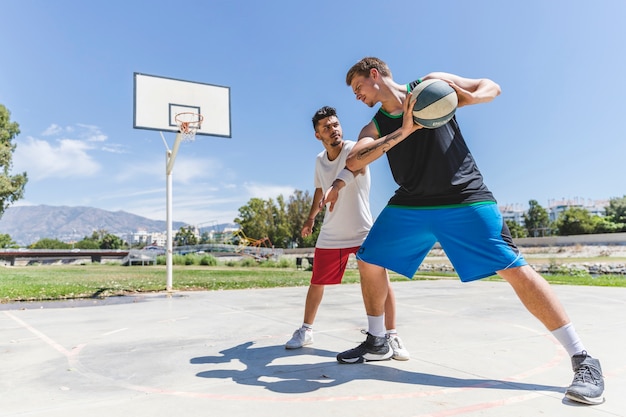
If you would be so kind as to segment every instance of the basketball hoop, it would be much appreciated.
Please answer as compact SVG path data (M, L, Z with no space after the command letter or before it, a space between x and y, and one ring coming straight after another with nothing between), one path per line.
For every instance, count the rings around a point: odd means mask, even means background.
M201 125L203 120L203 116L199 113L187 112L182 112L184 113L179 113L175 116L175 120L179 127L179 132L181 135L181 140L184 142L191 142L195 140L197 130L201 128Z

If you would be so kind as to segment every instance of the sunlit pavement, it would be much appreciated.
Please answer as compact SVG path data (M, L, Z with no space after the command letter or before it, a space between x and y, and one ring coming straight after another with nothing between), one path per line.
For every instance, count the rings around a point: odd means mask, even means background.
M307 287L143 295L100 302L40 303L5 306L0 313L0 415L5 416L201 416L373 416L377 415L410 416L626 416L626 288L555 286L590 354L600 358L605 375L606 403L595 406L580 406L562 397L573 376L568 356L551 335L523 307L507 283L494 282L461 283L455 280L393 283L397 298L399 334L413 357L407 362L389 361L350 365L337 364L335 355L362 342L366 321L359 285L328 286L316 320L313 346L287 351L283 345L301 323Z

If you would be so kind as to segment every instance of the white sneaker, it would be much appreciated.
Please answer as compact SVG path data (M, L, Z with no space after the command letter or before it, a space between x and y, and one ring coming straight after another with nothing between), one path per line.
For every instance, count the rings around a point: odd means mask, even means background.
M404 346L401 340L398 335L394 333L395 334L387 334L388 342L393 351L393 355L392 358L396 360L405 361L410 359L410 355L408 351Z
M285 349L296 349L313 343L313 331L309 328L301 327L293 333L292 337L285 345Z

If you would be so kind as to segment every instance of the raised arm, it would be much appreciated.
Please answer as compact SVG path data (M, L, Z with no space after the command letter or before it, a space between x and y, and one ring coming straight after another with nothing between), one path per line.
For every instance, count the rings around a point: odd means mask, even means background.
M366 125L360 133L358 141L348 156L346 163L347 168L353 172L361 169L379 158L394 146L406 138L412 133L423 127L414 123L411 108L414 103L411 95L407 95L403 104L404 109L403 124L401 128L383 137L379 137L379 134L373 121Z
M435 78L444 80L457 92L458 100L458 107L489 102L491 101L501 93L500 85L491 80L486 78L476 79L465 78L453 74L442 72L433 72L423 77L423 80Z

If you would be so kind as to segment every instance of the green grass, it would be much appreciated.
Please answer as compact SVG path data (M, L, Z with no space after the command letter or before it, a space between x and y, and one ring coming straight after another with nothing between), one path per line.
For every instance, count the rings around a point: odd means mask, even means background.
M128 267L116 265L86 264L88 265L65 265L10 267L0 268L0 303L8 303L18 301L32 301L115 296L136 293L166 291L166 269L164 265L136 266ZM246 267L239 265L226 266L177 265L173 266L173 291L214 290L305 286L309 284L311 272L290 267L266 267L258 266ZM554 275L545 275L546 279L553 284L608 286L617 287L626 287L626 276L603 276L595 278L588 276ZM456 279L456 274L434 273L418 273L413 280ZM347 269L343 282L347 284L359 282L358 270ZM390 272L391 281L407 281L404 277ZM488 279L497 280L500 278L493 277Z

